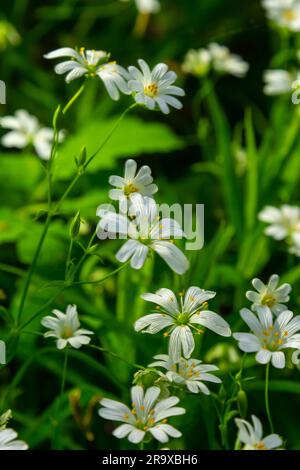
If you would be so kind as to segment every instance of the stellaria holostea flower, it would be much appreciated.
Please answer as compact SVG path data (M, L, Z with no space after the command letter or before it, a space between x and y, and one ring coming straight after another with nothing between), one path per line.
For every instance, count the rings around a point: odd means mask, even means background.
M168 265L173 271L179 274L183 274L189 268L189 263L186 257L178 247L173 242L173 238L183 238L184 234L178 222L173 219L167 218L159 219L158 208L154 200L148 197L144 197L138 193L132 193L130 199L129 217L123 214L119 214L108 208L101 206L97 209L97 214L100 218L97 228L97 235L99 239L110 238L116 238L117 234L120 238L129 238L116 254L117 261L124 262L130 260L131 267L135 269L140 269L144 264L148 255L150 250L156 252Z
M41 322L44 327L50 329L44 335L45 338L52 337L57 338L56 344L58 349L62 349L69 345L77 349L84 345L88 344L92 339L87 335L95 334L91 331L80 328L80 323L78 318L77 307L76 305L68 305L66 312L66 314L56 309L51 312L56 316L45 316Z
M133 93L134 98L137 103L145 106L151 110L160 109L164 114L168 114L170 111L170 106L178 109L182 109L182 103L176 98L173 96L184 96L185 92L182 88L173 85L177 78L176 72L169 71L167 64L161 63L157 64L152 71L144 60L140 59L138 61L141 70L134 66L130 66L128 69L130 76L128 83L129 88Z
M289 246L289 251L294 254L300 256L300 208L296 206L283 205L279 208L271 206L267 206L260 212L258 216L261 221L270 225L265 229L264 233L276 240L285 240Z
M186 386L189 391L193 393L197 393L201 392L207 395L211 394L208 388L203 382L208 381L208 382L221 383L221 379L208 372L211 372L219 370L217 366L208 364L203 364L201 360L180 358L179 362L174 362L170 356L163 354L154 356L155 361L147 367L161 367L166 370L165 376L169 381Z
M266 70L264 73L263 78L265 82L265 85L263 90L266 95L279 95L287 93L291 93L292 89L292 85L297 78L298 77L294 76L289 72L285 70L279 69L275 69L273 70Z
M208 50L210 54L213 68L218 72L223 73L227 73L237 77L241 78L245 76L249 69L249 64L242 59L239 55L231 53L229 49L225 46L222 46L216 43L212 43L208 45Z
M13 429L9 428L1 430L0 431L0 450L26 450L28 449L28 445L23 441L19 440L17 440L18 435Z
M143 441L145 437L149 434L160 442L164 443L168 441L170 436L176 438L181 437L181 433L171 425L167 424L167 418L174 416L185 414L185 409L180 407L175 407L179 402L179 398L173 396L163 399L158 398L161 392L159 387L154 386L149 388L144 392L143 386L135 386L131 388L132 409L122 403L114 400L104 398L99 403L104 407L99 410L99 415L106 419L125 423L116 428L112 434L119 439L127 437L130 442L137 444Z
M257 315L245 308L240 311L241 317L253 333L234 333L233 337L238 341L240 349L245 352L250 353L256 352L256 360L262 364L268 364L271 360L273 367L281 369L285 367L285 355L283 350L288 348L293 349L300 349L300 334L296 332L300 331L300 316L293 317L293 313L287 310L280 313L274 322L270 309L262 308L257 308Z
M256 416L252 415L252 424L243 419L236 418L235 422L238 428L238 438L241 443L245 444L243 450L270 450L275 449L282 445L282 439L276 434L272 434L267 436L263 438L263 431L261 422Z
M1 142L3 146L10 148L16 148L20 149L25 148L31 145L33 146L38 156L44 160L49 160L51 151L51 147L54 133L53 130L47 127L42 127L36 117L31 115L26 110L17 110L14 116L7 116L0 118L0 126L11 130L1 138ZM63 133L61 131L59 137L59 141L63 141Z
M275 315L279 315L283 311L287 310L287 306L283 304L289 301L289 295L292 289L290 284L285 283L278 287L279 281L279 275L273 274L269 279L268 283L264 284L261 280L256 278L252 280L252 284L256 291L250 291L246 292L247 299L254 303L251 306L254 311L257 307L262 308L269 308Z
M280 27L285 28L291 31L296 32L300 31L300 0L263 0L262 4L266 11L267 17Z
M94 77L98 76L102 81L108 93L113 100L118 100L121 92L125 94L130 94L127 84L128 74L126 70L115 62L113 61L109 61L110 55L108 52L100 50L87 50L83 47L78 50L67 47L60 48L43 55L47 59L55 59L64 57L68 59L56 65L54 69L57 74L63 74L67 73L66 78L66 83L83 76L90 77Z
M190 287L184 296L181 294L179 303L176 296L171 290L164 288L158 290L155 294L151 293L147 293L140 296L145 300L157 305L157 312L142 317L135 322L135 330L147 333L154 334L166 328L169 329L165 336L170 336L169 347L169 355L173 361L178 362L182 356L189 359L195 347L193 332L202 333L201 326L209 329L222 336L231 336L231 331L229 325L221 316L207 309L208 306L207 301L215 297L216 292L206 291L197 287Z
M197 50L193 49L190 50L186 53L182 67L183 71L199 77L205 76L209 72L211 64L211 53L206 49L202 48Z
M121 204L124 202L126 203L130 195L134 193L139 193L143 196L147 196L150 197L157 192L158 188L155 184L152 184L153 180L150 167L145 165L140 168L137 173L137 164L134 160L130 159L125 162L125 168L124 177L122 177L115 175L110 176L109 183L116 188L109 191L109 197L113 200L119 200Z

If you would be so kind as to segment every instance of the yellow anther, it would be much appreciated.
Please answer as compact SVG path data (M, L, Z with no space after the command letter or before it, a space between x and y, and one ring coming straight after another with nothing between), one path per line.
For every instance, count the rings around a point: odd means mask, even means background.
M278 339L277 342L278 345L282 345L283 344L283 340L282 339Z
M144 405L141 405L140 408L143 412L145 409Z
M123 419L127 420L129 417L128 413L126 413L123 415Z
M263 330L263 335L265 336L269 336L270 335L269 331L265 330L264 332Z
M146 85L144 88L144 93L148 96L152 98L156 97L158 92L158 86L154 83L153 83Z
M283 334L283 336L287 337L289 333L287 333L289 332L285 330Z
M165 337L168 337L170 335L168 334L170 333L167 332L163 333L164 338Z

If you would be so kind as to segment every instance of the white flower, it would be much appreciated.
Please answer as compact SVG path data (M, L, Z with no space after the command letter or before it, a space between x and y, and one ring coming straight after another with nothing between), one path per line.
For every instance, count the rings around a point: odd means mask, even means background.
M160 4L158 0L135 0L136 7L139 12L143 14L147 14L156 13L160 10ZM128 2L128 0L121 0L121 1L125 2L124 1Z
M173 96L184 96L186 92L181 88L173 85L177 77L176 73L168 70L168 66L166 64L162 63L157 64L152 71L144 60L140 59L138 61L141 70L134 66L130 66L128 69L130 76L128 83L129 88L133 93L134 98L137 103L143 105L152 110L159 108L164 114L168 114L170 112L169 105L180 110L182 107L182 103L176 98Z
M136 331L142 331L146 333L154 334L168 327L170 331L164 335L168 336L170 333L169 350L169 355L173 361L178 362L182 356L189 358L194 350L195 344L192 329L198 333L204 332L199 330L199 326L205 327L222 336L231 336L231 331L229 325L221 316L207 309L207 301L215 297L216 292L206 291L197 287L190 287L187 291L184 297L180 294L180 302L178 302L176 296L171 290L164 288L158 290L155 294L147 293L140 296L145 300L157 304L159 310L155 313L144 316L137 320L134 327Z
M117 234L122 238L129 238L117 253L116 258L121 262L125 262L131 259L131 267L135 269L140 269L144 264L150 249L154 251L161 256L171 269L179 274L183 274L189 267L189 262L181 250L172 243L171 237L182 238L184 234L179 224L175 220L167 218L159 219L157 206L155 202L152 198L142 196L138 193L133 193L130 197L131 204L129 215L133 217L129 219L127 216L105 209L101 205L97 210L97 214L100 218L97 228L97 236L101 239L108 237L115 238Z
M148 367L161 367L167 370L166 377L169 381L185 385L190 392L195 393L201 392L207 395L211 394L208 388L202 381L207 381L217 383L221 383L221 379L207 372L218 371L218 367L214 365L204 364L203 365L201 360L180 358L178 363L174 362L168 355L163 354L154 356L155 362L151 363Z
M54 59L64 57L69 59L54 66L56 74L62 74L67 73L66 78L67 83L82 76L93 77L98 76L103 82L110 96L114 100L118 100L120 96L120 91L125 94L130 94L126 81L128 74L125 69L114 62L109 62L110 54L105 51L86 50L82 47L78 51L72 48L66 47L57 49L44 55L45 59Z
M247 299L253 302L252 309L256 310L257 307L264 308L268 308L277 316L283 311L287 310L287 306L283 304L289 301L289 293L291 292L292 288L290 284L285 283L278 287L279 279L279 275L273 274L266 285L259 279L256 278L252 280L252 284L257 292L251 291L246 292Z
M0 124L3 128L10 129L10 131L2 137L1 142L3 146L11 148L13 147L21 149L33 144L33 146L37 154L41 159L46 160L50 159L51 148L53 137L53 130L49 128L41 126L36 117L31 115L26 110L17 110L14 116L6 116L0 119ZM60 133L59 140L61 141L63 137L63 133Z
M285 367L285 355L282 350L287 348L296 349L300 349L300 334L296 332L300 330L300 316L293 317L293 313L287 310L280 313L274 322L270 309L257 309L257 316L249 310L244 308L240 313L242 318L253 333L234 333L233 336L239 343L239 347L242 351L250 353L256 351L256 360L262 364L266 364L271 361L273 366L280 369Z
M287 29L291 31L296 32L300 31L300 0L264 0L263 5L266 10L267 17L279 26Z
M7 428L7 429L0 430L0 450L27 450L28 446L25 442L20 440L15 440L18 436L16 432L12 429L11 428Z
M211 62L211 55L207 49L202 48L197 50L189 50L185 56L182 68L184 72L192 74L199 77L205 76L208 72L210 68Z
M289 246L289 251L295 255L300 256L300 208L296 206L284 205L279 208L271 206L266 206L259 214L259 220L270 225L264 230L265 234L277 240L286 240Z
M110 176L109 183L116 188L109 191L109 197L113 200L118 200L126 203L129 196L133 193L139 193L143 196L147 196L151 197L158 189L156 185L152 184L153 180L150 167L146 166L142 166L137 173L137 164L134 160L130 159L125 162L125 168L124 177L122 177L115 175Z
M288 71L279 69L275 70L266 70L264 73L263 78L265 82L265 85L263 90L266 95L279 95L291 92L292 88L292 84L295 79Z
M213 67L217 72L226 73L230 74L239 78L244 77L248 71L249 67L249 64L243 60L240 56L236 54L232 54L226 46L222 46L216 43L211 43L208 47L209 52L211 56Z
M149 432L154 438L163 443L168 442L169 436L176 438L181 437L181 433L177 429L166 423L166 419L172 416L181 415L185 413L185 409L180 407L176 407L179 401L179 398L172 396L168 398L159 400L160 388L154 386L147 389L145 393L141 386L133 386L131 390L132 409L120 402L105 398L99 402L104 407L99 410L99 415L106 419L125 423L116 428L113 432L114 436L120 439L126 437L132 443L137 444L143 441Z
M44 338L52 337L57 338L56 344L58 349L62 349L69 345L77 349L89 343L91 339L88 335L92 335L93 332L85 329L81 329L77 311L76 305L68 305L66 313L60 311L55 309L51 312L57 317L49 316L44 317L41 322L42 326L51 329L44 334Z
M252 424L245 420L237 418L236 417L235 422L239 430L238 435L238 439L245 445L243 450L269 450L277 448L282 445L282 439L276 434L272 434L267 436L263 439L263 433L261 421L255 416L253 415L251 416L253 424Z

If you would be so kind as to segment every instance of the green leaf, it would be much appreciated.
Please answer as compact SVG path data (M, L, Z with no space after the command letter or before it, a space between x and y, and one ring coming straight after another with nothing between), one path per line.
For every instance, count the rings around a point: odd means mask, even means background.
M99 169L107 169L112 168L117 158L122 157L136 157L142 153L169 152L183 147L183 141L173 133L169 127L162 123L146 122L137 117L127 116L120 124L107 144L86 170L92 172ZM59 149L56 161L56 174L57 178L67 178L75 172L74 157L78 154L78 150L86 145L88 157L96 151L109 133L115 123L116 118L99 119L88 123L73 136L69 136L64 143Z

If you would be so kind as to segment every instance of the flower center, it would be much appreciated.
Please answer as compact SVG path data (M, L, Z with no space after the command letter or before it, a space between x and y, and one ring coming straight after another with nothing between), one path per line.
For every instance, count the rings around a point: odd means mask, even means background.
M267 449L264 443L262 442L260 442L258 443L254 446L257 450L267 450Z
M73 336L73 332L74 333L71 327L67 326L65 326L61 334L61 338L63 339L67 339Z
M286 21L291 21L295 20L297 16L294 10L292 9L286 9L288 10L284 10L282 14L283 15L283 19L288 20Z
M130 184L125 185L124 189L124 193L127 197L128 196L132 193L134 193L138 191L138 187L137 189L132 183L128 183Z
M263 331L262 345L263 349L266 349L273 352L273 351L277 351L283 345L285 341L284 337L288 336L288 332L284 331L283 333L280 331L274 331L274 327L270 326L269 328Z
M185 325L189 323L189 314L185 313L181 313L178 315L176 320L177 324L181 325Z
M146 95L152 98L156 97L158 93L158 86L154 83L150 83L152 84L149 84L144 87L144 91L145 95Z
M272 294L265 294L260 302L264 305L271 307L275 304L276 300Z

